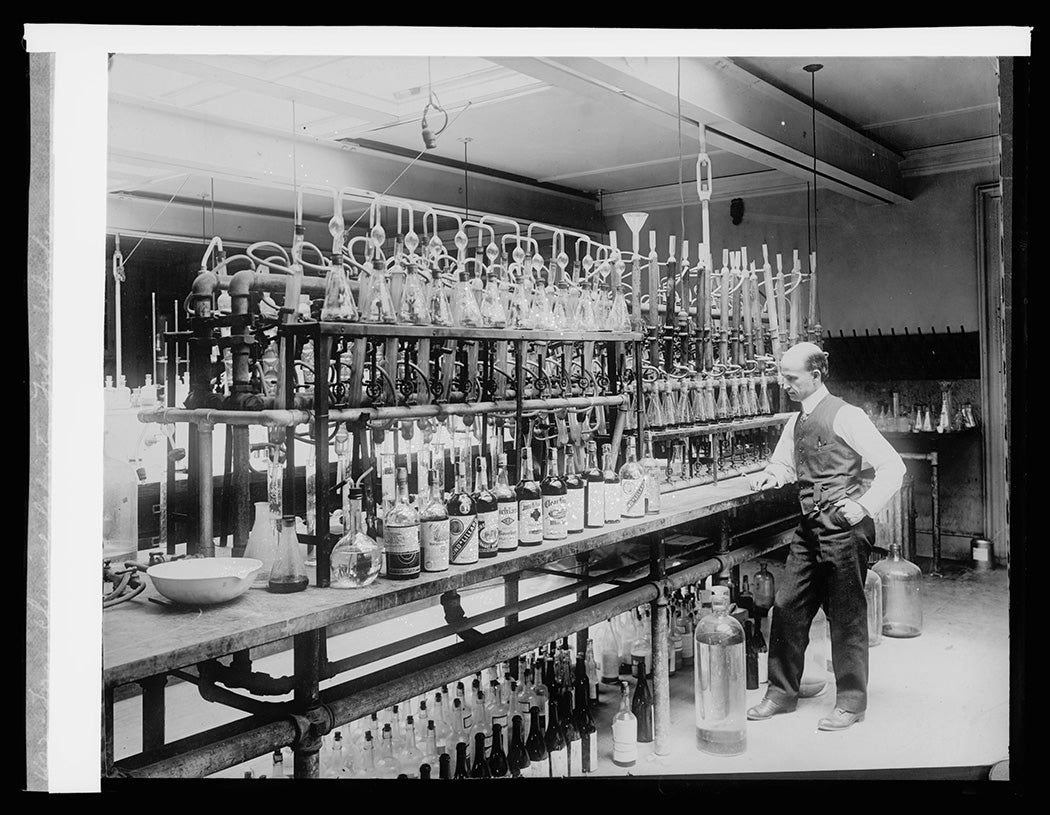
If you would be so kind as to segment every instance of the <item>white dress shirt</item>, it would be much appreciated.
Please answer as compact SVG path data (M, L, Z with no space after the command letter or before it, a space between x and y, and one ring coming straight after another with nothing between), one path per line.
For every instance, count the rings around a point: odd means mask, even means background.
M856 501L870 517L874 517L888 502L901 486L906 467L900 456L876 428L864 411L856 406L845 404L835 415L833 426L834 433L862 457L863 461L874 468L875 474L871 488ZM794 429L799 414L795 414L787 422L765 471L776 479L778 487L796 481L794 454ZM829 393L826 386L822 385L819 389L802 401L802 411L808 416Z

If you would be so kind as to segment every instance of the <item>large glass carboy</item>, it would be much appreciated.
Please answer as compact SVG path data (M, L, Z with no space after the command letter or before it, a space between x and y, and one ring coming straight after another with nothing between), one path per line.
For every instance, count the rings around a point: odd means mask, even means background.
M694 698L697 747L702 751L717 755L738 755L746 750L746 678L744 630L739 622L728 614L729 590L727 586L715 586L712 590L712 612L700 619L695 631Z

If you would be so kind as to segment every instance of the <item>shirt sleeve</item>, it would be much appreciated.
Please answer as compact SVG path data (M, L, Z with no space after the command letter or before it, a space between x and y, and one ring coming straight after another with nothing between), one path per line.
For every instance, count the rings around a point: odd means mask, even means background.
M834 420L834 432L875 469L874 480L869 490L856 501L870 517L874 517L888 502L901 486L906 467L901 457L874 425L864 411L855 406L847 405L839 410Z
M770 460L764 471L776 479L777 487L781 487L796 480L796 473L794 459L794 429L797 418L797 414L789 418L778 441Z

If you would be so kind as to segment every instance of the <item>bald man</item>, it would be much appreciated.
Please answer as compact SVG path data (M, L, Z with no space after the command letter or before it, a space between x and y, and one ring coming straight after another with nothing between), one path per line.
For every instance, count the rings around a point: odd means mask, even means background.
M824 604L830 624L836 691L835 709L817 723L820 731L843 731L864 718L867 702L868 656L867 611L864 589L869 551L874 542L874 517L900 487L906 469L902 460L862 410L829 393L824 383L828 373L827 356L815 343L800 343L785 351L780 364L781 385L791 400L802 403L800 413L788 420L767 468L749 478L751 488L757 490L798 481L802 519L790 544L785 576L777 590L770 634L768 667L769 685L764 700L746 712L750 720L761 721L796 709L810 626L819 607ZM862 460L875 468L874 480L866 492L861 485Z

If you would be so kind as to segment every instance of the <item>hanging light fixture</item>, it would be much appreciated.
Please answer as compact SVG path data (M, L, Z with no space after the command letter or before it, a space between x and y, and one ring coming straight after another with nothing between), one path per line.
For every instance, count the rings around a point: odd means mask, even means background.
M809 253L810 261L810 299L809 308L811 341L820 342L822 330L817 311L816 286L816 257L818 248L817 187L817 154L815 118L816 114L815 99L815 74L824 67L821 63L814 63L803 66L803 70L811 74L811 126L812 148L812 196L813 200L812 213L812 236ZM809 215L808 198L807 194L807 221Z

